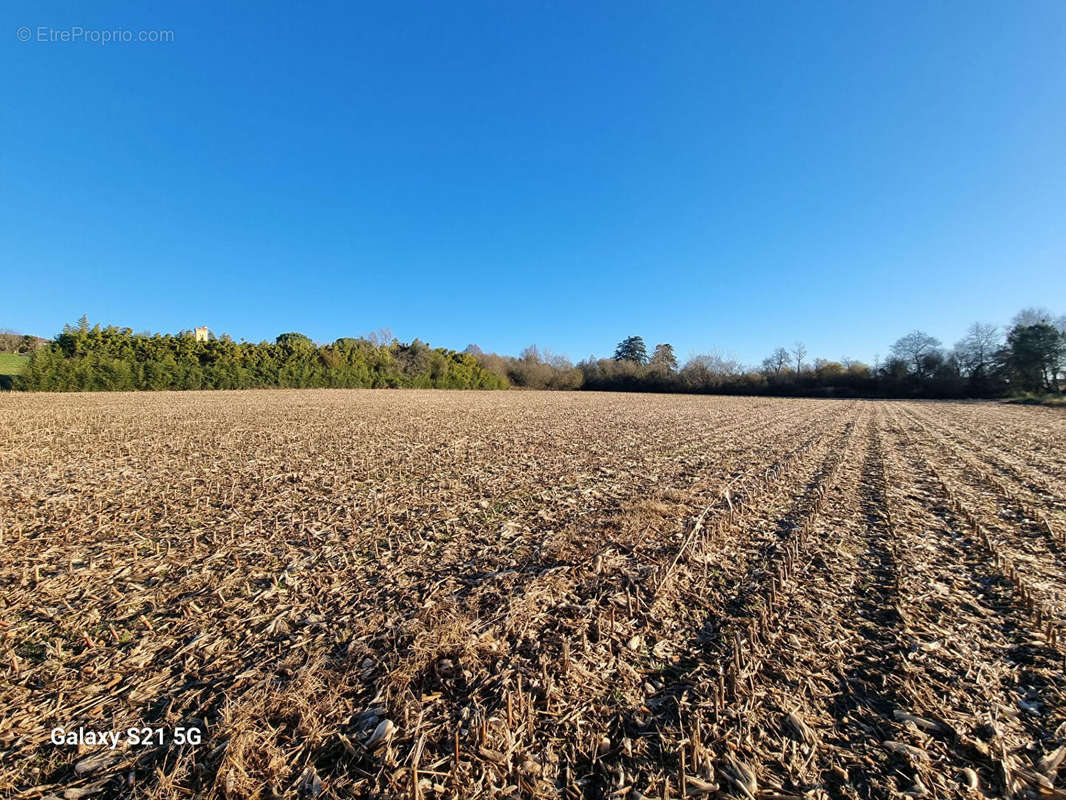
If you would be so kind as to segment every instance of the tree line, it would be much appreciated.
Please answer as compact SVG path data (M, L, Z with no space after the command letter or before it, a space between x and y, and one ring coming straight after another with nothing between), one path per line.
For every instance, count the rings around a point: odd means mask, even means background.
M430 347L417 339L407 344L377 336L339 339L330 344L317 345L300 333L283 333L273 342L236 342L226 335L199 341L192 331L170 334L134 334L130 328L91 326L84 317L77 325L68 325L52 342L33 351L27 368L13 380L13 389L44 391L91 391L280 388L384 388L391 387L484 389L507 388L507 379L484 368L474 355Z
M487 369L507 377L512 385L542 389L576 389L816 396L987 398L1028 394L1061 394L1066 376L1066 316L1055 316L1043 309L1024 309L1005 328L976 322L951 349L921 330L905 334L890 346L888 358L869 364L849 358L809 360L805 343L796 341L791 347L778 347L757 366L747 366L717 353L696 355L680 366L671 343L655 344L650 354L642 336L631 336L619 342L612 358L588 358L575 365L564 358L530 346L518 358L488 354L473 346L467 348Z
M611 358L590 357L578 363L532 345L516 357L487 353L472 344L462 352L430 347L418 340L403 344L386 332L319 345L300 333L283 333L273 342L248 343L210 335L202 342L190 331L171 334L134 334L130 328L91 326L84 317L46 344L29 336L10 342L32 353L26 370L13 380L13 388L42 391L291 388L433 388L500 389L510 386L533 389L639 391L826 396L989 398L1015 394L1062 394L1066 377L1066 318L1040 309L1024 309L1006 328L975 322L951 349L923 331L912 331L891 344L888 358L869 364L851 359L811 359L803 342L777 348L757 366L747 366L716 353L693 356L681 365L671 343L657 343L650 351L640 335L622 339Z

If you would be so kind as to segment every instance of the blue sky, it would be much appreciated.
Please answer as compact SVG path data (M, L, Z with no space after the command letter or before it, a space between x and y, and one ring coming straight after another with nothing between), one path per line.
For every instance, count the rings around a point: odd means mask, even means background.
M974 319L1005 323L1022 305L1066 308L1066 2L810 3L180 3L100 2L7 2L0 37L0 326L49 336L80 316L143 330L175 331L201 324L253 341L296 329L322 342L387 326L403 340L418 336L436 346L516 352L531 342L571 356L607 355L626 334L674 344L680 355L717 350L750 363L801 338L813 356L873 358L909 329L922 328L951 344ZM169 43L37 41L72 28L174 31Z

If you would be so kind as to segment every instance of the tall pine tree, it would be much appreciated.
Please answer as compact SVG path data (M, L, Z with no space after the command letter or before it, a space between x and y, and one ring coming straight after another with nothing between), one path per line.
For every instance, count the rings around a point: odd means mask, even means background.
M641 336L629 336L617 345L614 357L615 361L631 361L639 364L643 364L647 363L648 358L645 344Z

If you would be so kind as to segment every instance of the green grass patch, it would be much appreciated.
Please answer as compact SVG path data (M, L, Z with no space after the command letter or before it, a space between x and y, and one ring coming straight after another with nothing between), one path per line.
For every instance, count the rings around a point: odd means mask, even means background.
M29 356L21 354L9 353L0 353L0 391L8 391L12 389L14 377L22 373L26 368L29 362Z
M29 356L21 354L9 353L0 353L0 375L8 375L13 376L21 374L29 363Z
M1066 407L1066 396L1059 394L1046 394L1026 393L1007 399L1005 402L1009 404L1036 405Z

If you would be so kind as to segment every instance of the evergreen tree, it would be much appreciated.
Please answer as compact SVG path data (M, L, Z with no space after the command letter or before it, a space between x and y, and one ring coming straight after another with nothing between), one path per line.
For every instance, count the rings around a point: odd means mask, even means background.
M660 371L673 373L677 371L678 365L677 359L671 344L666 343L656 345L650 362L651 366Z
M1059 391L1058 377L1066 357L1066 338L1051 324L1042 322L1032 325L1016 325L1008 335L1008 357L1013 380L1019 387L1028 391Z
M648 360L646 348L644 341L641 336L629 336L617 345L614 357L614 361L622 361L633 362L639 364L645 364Z

